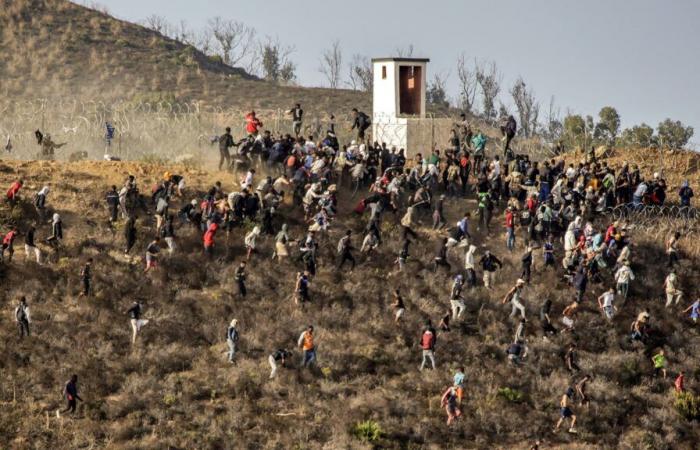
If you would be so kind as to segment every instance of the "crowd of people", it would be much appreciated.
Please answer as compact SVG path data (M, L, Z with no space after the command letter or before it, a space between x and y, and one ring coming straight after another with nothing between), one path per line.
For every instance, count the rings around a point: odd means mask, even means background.
M134 175L128 175L122 186L110 186L105 195L106 220L113 226L123 221L123 250L128 258L135 248L138 221L153 220L149 243L143 250L144 273L160 270L159 258L177 254L180 239L200 239L202 253L213 262L222 256L230 239L240 239L245 249L234 272L238 296L247 296L247 262L259 257L262 242L272 243L274 262L296 267L290 298L301 308L313 302L312 285L319 269L320 246L329 244L337 258L332 270L356 272L372 262L372 256L394 246L392 276L399 276L418 263L451 279L448 307L435 326L429 317L415 339L422 357L418 370L439 370L438 337L460 321L474 303L475 289L485 289L488 295L503 285L511 286L499 301L510 309L509 319L515 331L503 350L504 361L517 367L528 363L531 353L527 343L539 335L565 348L564 366L571 374L571 383L559 400L560 414L555 431L568 419L570 432L576 433L575 400L587 405L586 384L596 376L579 368L576 346L566 336L587 325L579 322L580 311L592 304L612 327L622 309L640 308L629 328L629 341L658 350L652 360L654 376L683 375L681 367L671 369L674 356L663 351L659 330L643 302L628 302L634 292L636 251L624 224L610 220L604 213L614 205L665 204L670 189L660 172L648 178L633 164L613 168L590 151L583 162L567 165L564 158L536 161L511 149L518 125L512 116L503 117L500 127L502 138L496 151L487 152L488 135L472 127L464 114L456 123L446 146L407 156L404 149L390 148L365 136L372 120L362 111L352 110L355 139L341 146L332 120L324 136L302 136L304 113L299 103L288 111L294 122L290 133L274 137L252 111L246 117L245 135L237 142L229 127L212 141L219 146L219 169L232 170L239 179L228 192L218 180L202 195L196 195L184 176L167 171L149 192L142 192ZM700 300L687 306L679 271L681 233L673 233L665 243L667 276L659 291L665 293L665 307L687 315L696 324L700 315ZM319 358L313 324L306 325L296 342L277 343L268 355L271 380L277 377L279 367L286 367L293 353L287 346L298 347L300 367L313 367ZM64 237L59 205L51 205L50 188L47 184L31 198L41 225L49 209L54 210L46 241L55 255L60 253ZM37 229L33 225L23 230L13 227L3 236L2 261L11 265L16 236L24 236L26 259L43 265L52 261L35 244ZM458 368L441 398L449 426L462 416L461 407L467 386L465 367ZM558 321L552 297L535 298L539 278L550 271L570 285ZM239 316L231 320L224 334L231 364L246 350L240 348ZM139 331L150 321L144 318L144 305L136 300L126 313L132 328L132 344L136 345ZM21 339L30 335L31 317L26 297L21 297L14 312ZM365 225L358 229L341 228L337 244L328 243L339 217L351 214L361 217ZM407 299L395 289L390 304L393 320L399 327L407 315ZM91 260L86 260L80 274L81 296L90 296L93 290ZM68 412L74 412L79 398L75 374L64 389ZM505 255L521 264L517 280L502 279ZM427 257L410 254L411 245L435 240L435 253ZM5 194L11 206L22 200L23 180L15 180ZM689 206L694 193L687 181L677 190L678 204ZM298 213L306 225L294 238L287 219ZM460 218L452 227L445 214L458 208ZM339 206L339 196L353 205L344 209ZM384 222L396 223L396 228L381 227Z

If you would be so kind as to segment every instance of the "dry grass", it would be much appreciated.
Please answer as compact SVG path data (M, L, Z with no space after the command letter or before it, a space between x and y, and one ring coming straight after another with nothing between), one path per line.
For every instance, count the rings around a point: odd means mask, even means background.
M199 237L185 228L178 230L181 254L163 262L164 270L144 278L140 259L132 265L120 255L121 233L113 237L106 227L102 196L106 187L133 172L145 191L166 168L138 163L100 163L7 162L0 166L0 186L20 176L27 180L26 195L50 181L49 204L63 213L67 243L60 262L40 268L24 261L20 251L2 274L0 336L7 344L0 361L4 376L0 382L0 440L12 448L371 448L357 437L356 424L371 420L384 431L375 446L390 448L522 448L539 437L560 448L689 448L699 439L697 428L674 412L670 383L651 379L650 349L632 346L623 338L635 313L649 305L655 325L664 333L671 374L684 367L689 387L697 387L699 331L660 305L662 272L641 262L664 259L658 240L635 231L634 269L638 276L631 299L610 328L589 300L578 318L581 332L542 342L536 319L527 328L531 355L524 366L515 369L506 363L503 352L516 326L506 317L509 310L498 302L519 271L519 259L507 256L500 235L482 241L507 260L496 293L478 289L468 294L466 319L438 337L438 372L419 373L420 354L417 345L421 323L428 317L436 321L447 307L448 278L425 270L435 241L431 237L411 250L416 258L405 276L385 276L399 244L391 239L380 255L348 275L331 270L336 238L347 226L359 231L363 223L347 212L354 201L342 198L343 218L323 247L320 272L311 286L314 303L303 312L290 302L295 264L270 262L271 241L266 238L248 270L250 295L245 301L234 295L233 269L243 253L241 231L234 232L227 250L219 236L221 262L207 264L200 253ZM575 379L563 368L563 347L570 341L579 342L581 368L596 375L589 388L591 407L578 408L580 435L551 434L559 395ZM292 347L299 332L308 322L316 325L320 367L312 372L298 370L298 352L276 382L267 381L266 355L279 346ZM466 365L468 385L463 419L448 430L438 400L457 365ZM527 294L531 317L545 296L552 296L556 317L573 293L557 275L537 272ZM72 372L80 374L84 402L77 419L56 420L52 412L61 405L60 388ZM34 336L19 342L9 313L18 295L27 295L35 313ZM149 323L136 346L130 347L126 309L133 298L144 299ZM228 174L172 166L199 194L218 178L230 189L235 178ZM225 326L233 316L241 321L241 352L236 366L225 363ZM94 297L78 299L79 269L87 257L94 257ZM398 287L408 299L406 321L397 327L392 322L388 293ZM0 230L13 220L23 229L35 219L30 205L11 212L5 204L0 211ZM139 259L154 227L145 216L141 219L137 246ZM687 260L680 275L687 292L692 292L692 267ZM302 236L299 213L293 212L289 220L293 236ZM498 393L506 387L524 394L517 403ZM449 221L455 221L462 207L450 207ZM40 226L38 238L46 237L47 225ZM604 287L593 285L591 297ZM388 217L387 232L396 225Z

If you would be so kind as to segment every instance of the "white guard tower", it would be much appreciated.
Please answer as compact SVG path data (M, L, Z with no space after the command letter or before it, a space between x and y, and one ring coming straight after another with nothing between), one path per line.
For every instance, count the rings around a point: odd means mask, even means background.
M418 146L411 136L411 129L426 117L426 71L429 59L419 58L400 58L378 58L372 59L373 67L373 101L372 134L375 141L386 143L389 148L394 147L409 150L409 146L414 147ZM420 150L410 149L411 153Z

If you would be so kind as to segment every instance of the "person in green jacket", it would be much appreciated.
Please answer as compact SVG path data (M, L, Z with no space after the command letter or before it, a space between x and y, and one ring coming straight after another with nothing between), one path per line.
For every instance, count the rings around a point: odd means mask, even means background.
M657 354L652 357L652 361L654 366L654 376L658 376L660 371L665 379L667 375L666 365L667 367L667 361L663 350L660 350L658 354Z

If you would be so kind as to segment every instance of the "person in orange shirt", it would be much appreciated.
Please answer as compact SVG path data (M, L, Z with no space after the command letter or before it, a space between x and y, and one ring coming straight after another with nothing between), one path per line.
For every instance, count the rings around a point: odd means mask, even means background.
M4 237L2 241L2 251L0 255L0 261L4 259L6 251L9 255L8 262L11 261L14 253L14 241L18 233L17 229L14 226Z
M218 229L218 224L214 222L209 227L203 236L204 252L209 258L213 258L214 240L215 236Z
M302 367L308 367L315 363L316 359L316 353L314 341L313 326L309 325L306 330L302 332L298 340L298 345L302 350Z

